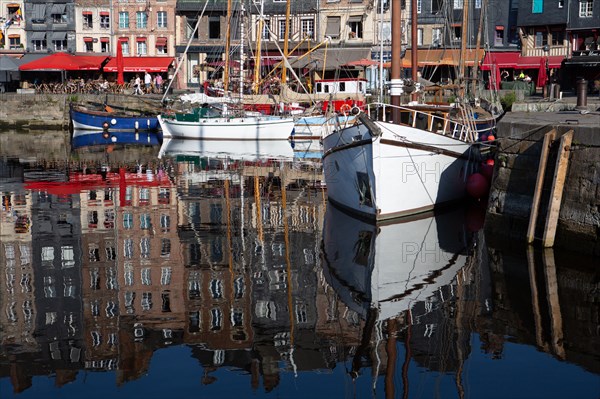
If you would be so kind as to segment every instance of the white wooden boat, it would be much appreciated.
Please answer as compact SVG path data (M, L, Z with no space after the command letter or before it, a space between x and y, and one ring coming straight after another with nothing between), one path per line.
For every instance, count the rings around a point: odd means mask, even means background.
M476 166L474 161L479 159L477 150L471 146L469 137L475 134L470 128L443 116L400 107L412 123L402 124L371 120L367 115L359 115L360 123L344 128L323 138L323 165L329 200L348 211L376 222L421 213L458 200L464 197L467 178ZM426 126L418 126L420 119Z
M170 115L164 114L157 117L163 132L163 137L190 139L242 140L286 140L292 135L294 127L294 118L290 117L270 116L254 116L232 117L223 115L216 117L204 117L199 114L195 115L189 114L178 114Z

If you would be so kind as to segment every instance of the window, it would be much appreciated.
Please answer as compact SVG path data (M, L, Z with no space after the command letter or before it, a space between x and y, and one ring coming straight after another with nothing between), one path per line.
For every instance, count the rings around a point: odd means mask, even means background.
M221 34L220 29L220 17L216 17L214 16L208 18L208 38L211 39L219 39Z
M437 14L443 11L443 0L431 0L431 10L432 14ZM480 1L482 0L478 0Z
M504 30L502 26L502 29L501 29L497 27L495 31L495 35L494 44L496 46L501 46L503 45L504 37Z
M313 38L314 36L314 19L310 18L312 19L302 19L301 22L301 30L302 38Z
M9 35L9 49L14 50L18 49L22 46L21 45L20 35Z
M212 279L210 283L210 288L211 294L213 299L216 299L223 298L223 289L221 280L216 279Z
M562 46L564 42L565 38L565 31L560 30L556 30L551 32L552 33L551 38L551 45L554 46Z
M463 0L454 0L453 7L455 9L462 9L463 7Z
M103 29L110 29L110 16L108 12L100 12L100 28Z
M535 34L535 47L541 48L548 44L548 38L546 32L542 31L536 31Z
M187 39L190 39L193 32L194 32L193 40L194 39L198 39L198 30L194 31L196 24L198 20L194 18L186 18L186 35Z
M285 38L286 20L284 19L280 19L282 20L278 20L278 39L280 40L284 40ZM291 32L291 22L289 28Z
M455 40L459 40L461 39L462 27L460 26L454 26L453 29L453 39Z
M87 52L93 52L93 40L92 38L84 37L84 51Z
M104 53L110 53L110 45L108 37L101 37L100 40L100 51Z
M422 46L423 44L423 28L418 28L417 31L417 44L418 46Z
M157 14L157 27L160 28L167 28L167 12L165 11L158 11Z
M165 37L160 37L156 39L156 53L159 54L167 54L167 38Z
M148 19L147 14L143 11L140 11L136 12L136 27L139 29L146 29L147 27L147 21Z
M533 0L532 3L532 13L543 13L543 0Z
M262 40L270 40L270 20L263 20L262 36L261 37Z
M422 9L422 0L417 0L417 13L421 13Z
M362 38L363 34L363 27L362 16L350 16L348 20L349 30L349 38L351 39L355 39Z
M83 28L84 30L93 28L93 25L92 12L88 11L84 11L82 14L83 20Z
M147 53L147 44L145 40L144 41L138 40L137 43L137 55L146 55Z
M593 0L581 0L579 4L579 17L586 18L592 17L593 15Z
M119 28L122 29L128 29L129 27L129 13L127 12L119 12Z
M161 214L160 219L161 231L164 232L169 232L170 230L170 216L166 214Z
M129 46L129 42L126 40L121 40L122 52L123 55L127 55L130 53ZM129 186L128 189L130 188ZM126 202L127 204L127 199Z
M61 13L59 14L53 14L51 15L53 23L56 24L66 24L67 22L67 16L65 13Z
M133 248L133 239L129 238L124 240L124 257L129 259L133 258L134 253Z
M432 45L437 46L441 46L442 44L442 32L441 28L433 28L432 31Z
M54 40L52 41L53 45L53 49L56 51L66 51L67 49L67 40Z
M335 17L327 17L327 23L325 35L330 37L333 39L340 39L341 17L337 16L333 16Z
M134 283L134 273L133 266L130 262L126 262L124 266L124 282L126 286L132 286Z
M148 311L151 310L152 306L152 293L148 292L143 292L142 295L141 306L144 311Z
M475 0L475 8L477 9L481 9L482 5L482 0Z
M377 2L376 9L377 13L381 13L381 11L385 12L389 10L390 6L390 0L378 0Z
M218 308L215 308L211 309L211 331L217 331L221 330L222 322L222 311Z

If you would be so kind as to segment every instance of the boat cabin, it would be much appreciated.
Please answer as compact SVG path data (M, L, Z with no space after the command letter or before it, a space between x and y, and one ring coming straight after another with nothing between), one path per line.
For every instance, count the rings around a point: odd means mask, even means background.
M358 94L363 96L366 94L367 80L363 78L347 78L345 79L329 79L315 80L315 94L329 94L331 93L340 94L346 93L350 96Z

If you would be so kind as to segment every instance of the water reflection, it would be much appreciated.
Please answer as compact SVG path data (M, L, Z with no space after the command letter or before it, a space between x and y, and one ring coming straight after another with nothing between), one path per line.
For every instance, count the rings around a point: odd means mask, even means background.
M536 251L513 248L487 248L481 232L481 208L459 209L375 229L327 205L320 162L295 156L249 159L234 152L206 155L203 148L183 151L165 141L162 148L115 146L80 149L53 158L16 152L2 154L2 192L0 300L1 313L0 392L2 397L56 396L147 397L182 396L200 392L205 396L354 397L468 397L563 397L571 393L577 380L579 397L598 397L598 277L590 259ZM505 383L507 376L518 383L518 393ZM53 383L47 385L39 376L48 376Z

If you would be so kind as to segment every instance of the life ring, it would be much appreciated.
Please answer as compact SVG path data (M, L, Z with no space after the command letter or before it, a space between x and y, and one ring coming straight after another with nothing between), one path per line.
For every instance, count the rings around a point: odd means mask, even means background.
M351 110L351 106L349 104L345 103L340 107L340 113L341 113L345 116L349 115L348 114Z

